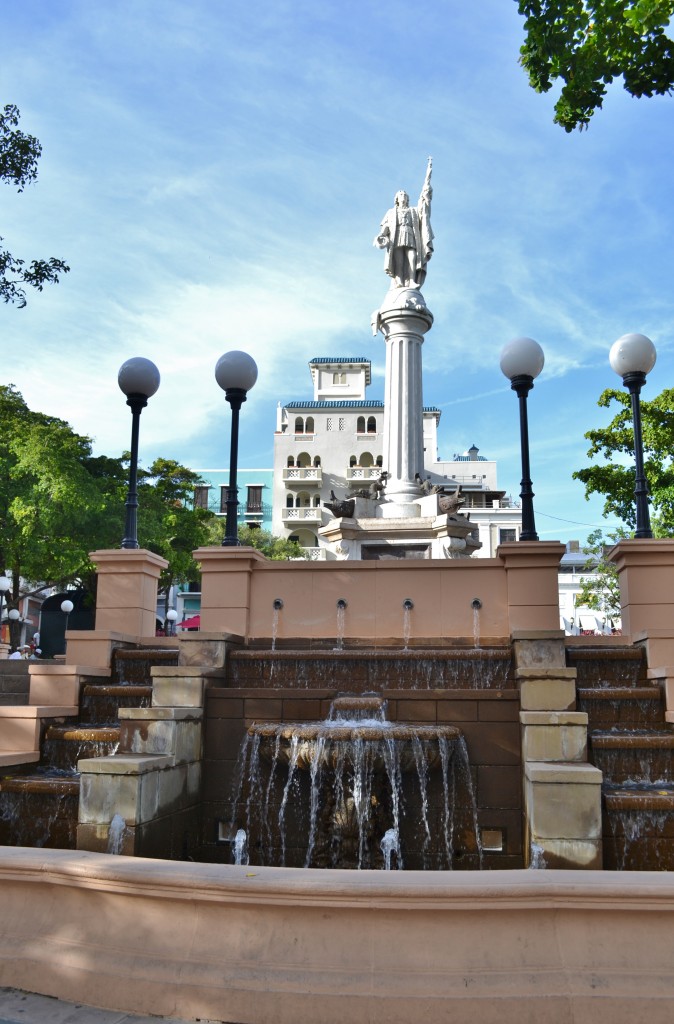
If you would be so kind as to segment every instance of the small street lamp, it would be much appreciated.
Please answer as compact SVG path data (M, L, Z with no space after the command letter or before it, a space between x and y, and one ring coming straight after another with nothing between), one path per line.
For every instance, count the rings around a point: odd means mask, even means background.
M166 619L167 623L166 632L166 636L176 636L176 626L175 626L178 616L176 609L169 609L166 614Z
M631 396L632 414L634 431L636 524L635 538L652 538L649 510L648 487L644 471L640 399L641 388L645 384L647 375L655 364L657 356L655 346L649 338L642 334L625 334L612 345L609 355L610 366L622 379Z
M120 388L127 397L127 405L131 408L132 420L131 450L128 493L126 503L125 534L121 544L122 549L137 549L139 546L137 538L137 510L138 506L137 489L138 446L139 424L141 411L147 404L148 399L156 393L160 383L160 375L156 365L149 360L142 357L136 357L128 360L122 365L118 373L118 381Z
M8 611L8 618L10 622L10 643L12 639L12 633L14 633L17 640L14 646L18 648L19 645L18 641L21 639L20 634L20 622L21 616L20 612L17 608L13 608ZM18 633L17 633L15 624L18 624ZM11 627L15 626L14 631Z
M230 461L230 472L226 506L226 528L222 546L238 546L237 520L238 500L237 474L239 419L239 412L242 404L246 401L247 393L254 385L257 379L258 371L256 363L247 353L240 351L232 351L222 355L216 364L215 377L218 384L224 391L232 410Z
M73 611L74 605L72 601L68 599L64 599L61 603L60 607L65 616L64 639L64 653L66 652L67 646L67 640L65 636L68 629L68 622L70 613Z
M519 398L521 449L522 475L520 496L522 501L522 527L520 535L520 541L537 541L533 503L534 494L530 474L527 403L528 392L533 388L534 380L542 371L544 364L544 354L540 345L534 339L523 337L512 340L506 344L501 352L500 365L502 372L511 380L511 389L515 391Z
M0 576L0 630L2 625L3 603L6 595L11 587L11 580L5 576Z

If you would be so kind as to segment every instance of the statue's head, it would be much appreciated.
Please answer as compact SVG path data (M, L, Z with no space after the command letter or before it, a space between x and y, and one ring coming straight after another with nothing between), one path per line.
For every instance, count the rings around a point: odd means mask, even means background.
M405 207L409 205L409 196L405 191L401 190L396 193L395 200L395 205Z

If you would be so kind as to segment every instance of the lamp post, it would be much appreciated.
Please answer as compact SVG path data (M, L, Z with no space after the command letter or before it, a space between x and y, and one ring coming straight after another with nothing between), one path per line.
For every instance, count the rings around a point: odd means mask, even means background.
M631 396L631 400L634 435L635 463L635 481L636 523L635 538L652 538L649 510L648 487L644 471L640 399L641 388L645 384L647 375L655 364L657 356L655 346L649 338L642 334L625 334L612 345L609 355L610 366L622 379Z
M10 643L12 639L12 626L15 626L14 633L15 637L17 637L17 642L13 645L18 649L20 645L18 641L21 641L21 628L20 624L21 614L18 608L13 608L8 611L8 619L10 623ZM16 627L16 626L18 626L18 633Z
M65 636L67 632L69 615L73 611L74 605L72 601L68 599L64 599L61 603L60 607L65 616L64 640L64 653L66 652L67 646L67 640Z
M176 628L175 624L179 615L175 609L169 609L166 614L167 625L166 634L168 636L176 636Z
M142 357L136 357L126 361L121 367L118 374L118 381L120 388L127 397L127 405L131 408L132 420L131 450L128 493L126 503L125 534L121 544L123 549L137 549L139 546L137 538L137 511L138 505L137 490L138 440L140 414L150 397L156 393L160 383L160 374L154 363Z
M257 379L258 372L256 363L246 352L232 351L222 355L216 364L215 377L218 384L224 391L232 410L230 461L230 472L226 506L226 528L222 546L238 546L237 521L238 495L237 478L239 412L242 404L246 401L247 393L254 385Z
M533 388L534 380L540 373L544 365L544 354L540 345L534 339L523 337L512 340L506 344L501 352L500 365L502 372L511 380L511 389L515 391L519 399L522 475L520 496L522 501L522 528L520 534L520 541L537 541L533 503L534 494L530 474L527 404L528 393Z
M1 632L3 608L3 603L5 596L11 587L11 580L5 576L0 576L0 642L1 640Z

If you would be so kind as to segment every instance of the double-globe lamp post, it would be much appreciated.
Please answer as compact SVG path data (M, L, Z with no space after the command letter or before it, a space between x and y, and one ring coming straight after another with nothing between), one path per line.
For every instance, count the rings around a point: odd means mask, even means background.
M522 506L522 525L520 536L520 541L538 541L535 523L533 500L534 495L530 473L527 401L528 392L533 388L534 380L542 371L544 364L544 354L540 345L532 338L522 337L513 340L506 344L501 352L500 365L502 372L511 380L511 388L517 393L519 400L522 476L520 494Z
M237 546L239 542L237 528L238 494L237 477L239 420L240 407L246 400L247 394L255 384L258 374L257 365L250 355L244 352L235 350L222 354L215 367L215 377L218 384L225 392L225 396L232 409L231 439L229 471L229 482L226 505L226 528L222 546Z
M148 399L156 393L160 383L160 374L155 364L146 358L136 357L128 360L121 366L118 375L119 387L127 397L127 402L132 414L132 428L128 493L126 502L125 533L121 545L122 549L137 549L139 546L137 538L137 510L138 506L137 485L138 451L139 423L141 411L147 404Z
M609 355L610 366L622 379L631 396L632 414L634 433L635 467L635 483L636 523L635 538L647 539L653 536L650 524L648 488L644 470L640 399L641 388L646 383L646 376L656 363L656 350L651 340L644 335L632 333L621 337L612 346Z

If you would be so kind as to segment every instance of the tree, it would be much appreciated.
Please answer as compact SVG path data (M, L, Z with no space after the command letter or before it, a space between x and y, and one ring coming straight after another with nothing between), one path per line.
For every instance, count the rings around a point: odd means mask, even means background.
M574 472L573 477L585 485L586 499L594 492L605 496L603 511L605 516L616 516L630 529L636 526L634 444L630 396L626 391L606 389L597 401L600 407L609 407L613 401L620 408L607 427L589 431L584 436L591 441L588 458L603 457L606 463L587 467ZM644 468L649 487L654 515L652 524L654 533L660 536L674 536L674 389L666 389L652 401L641 401L642 428L644 448Z
M615 564L608 559L607 555L610 548L626 535L625 531L619 530L608 534L605 540L602 530L596 530L589 534L582 552L588 556L585 569L593 575L580 579L581 589L575 602L578 607L584 605L592 610L602 612L608 619L616 619L621 617L621 596L617 568Z
M37 164L42 152L41 145L35 137L25 134L18 128L20 113L16 105L6 105L0 115L0 180L8 184L16 185L19 192L37 179ZM0 296L5 303L16 303L20 309L27 304L25 285L42 291L45 284L58 283L60 275L68 272L70 268L65 262L54 257L44 260L33 260L27 268L24 260L16 257L5 249L0 247ZM0 235L0 244L3 239Z
M609 84L622 75L625 90L635 97L670 94L674 85L674 43L667 33L674 11L674 0L517 0L519 12L525 16L526 39L520 51L520 60L528 74L530 83L536 91L547 92L558 79L563 83L560 96L556 104L554 121L570 133L575 127L586 128L594 112L601 107Z
M301 559L305 556L301 546L297 541L275 536L269 532L249 525L239 525L238 530L238 538L241 545L251 547L259 551L271 560L278 560ZM215 544L221 543L224 533L226 523L224 517L214 519L210 529L210 543Z
M75 433L65 421L30 410L19 392L11 385L0 387L0 573L10 574L13 586L8 596L8 607L16 607L21 597L56 586L78 585L95 592L95 570L88 553L97 549L118 547L124 532L125 503L128 481L127 458L93 457L91 439ZM157 459L148 471L139 470L139 543L166 557L170 564L161 581L163 586L198 578L192 550L207 542L207 523L213 514L190 506L195 485L201 482L199 477L173 460Z
M194 582L200 578L198 566L192 555L192 551L208 542L210 535L210 523L215 518L213 513L200 507L192 507L195 488L204 482L200 476L174 460L158 458L147 471L139 470L139 543L165 558L169 564L160 577L160 592L164 593L167 612L171 587L176 584Z

